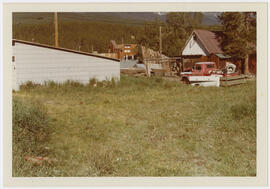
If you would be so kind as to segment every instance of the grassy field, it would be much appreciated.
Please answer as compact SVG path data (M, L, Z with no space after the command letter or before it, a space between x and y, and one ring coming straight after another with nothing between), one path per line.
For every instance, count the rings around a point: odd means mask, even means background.
M13 92L13 176L256 176L256 81L249 81L245 84L226 88L207 87L194 87L177 82L169 81L159 78L141 78L121 76L121 81L117 83L98 83L97 87L93 87L94 80L85 86L70 81L60 86L54 83L48 83L44 86L25 85L19 92ZM39 156L48 158L42 165L38 165L28 157L37 157Z

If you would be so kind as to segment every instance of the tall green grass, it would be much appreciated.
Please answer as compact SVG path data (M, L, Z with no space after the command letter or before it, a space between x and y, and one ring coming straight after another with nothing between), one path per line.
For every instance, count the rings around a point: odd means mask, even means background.
M157 77L148 78L144 77L121 76L121 80L117 82L99 82L95 80L91 80L85 85L75 82L68 81L62 84L51 82L41 85L27 84L21 87L20 91L13 94L14 99L30 102L34 99L38 100L40 104L46 108L48 119L48 129L49 135L46 145L49 149L47 155L58 160L54 165L31 166L31 164L26 168L17 167L14 171L14 175L19 176L29 175L34 176L256 176L256 81L249 81L245 84L226 88L208 87L195 87L174 81L170 81ZM29 163L22 160L23 164Z
M19 98L15 96L13 97L12 114L12 138L13 160L13 176L21 176L25 175L24 171L30 169L32 165L25 163L25 156L47 156L48 152L46 149L46 144L50 139L50 133L51 129L49 124L50 120L47 112L46 107L37 100L27 100Z

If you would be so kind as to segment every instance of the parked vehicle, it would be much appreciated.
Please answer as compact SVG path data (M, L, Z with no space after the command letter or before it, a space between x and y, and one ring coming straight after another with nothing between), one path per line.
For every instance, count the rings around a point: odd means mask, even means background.
M236 76L240 74L236 71L236 67L235 65L227 62L225 68L221 69L217 69L216 63L214 62L198 62L192 67L191 71L187 72L181 72L181 80L183 81L187 84L197 85L204 86L220 86L220 78L223 77L227 77Z

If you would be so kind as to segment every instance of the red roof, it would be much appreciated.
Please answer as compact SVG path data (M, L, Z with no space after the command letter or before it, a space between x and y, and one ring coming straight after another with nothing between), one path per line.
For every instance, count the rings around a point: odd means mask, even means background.
M195 29L194 32L202 43L207 50L209 54L212 54L223 53L222 49L220 48L220 44L217 37L215 33L210 31L206 30Z

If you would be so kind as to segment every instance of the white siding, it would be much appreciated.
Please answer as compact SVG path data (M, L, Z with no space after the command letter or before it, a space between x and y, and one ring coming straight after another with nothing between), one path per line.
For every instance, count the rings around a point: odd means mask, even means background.
M19 86L23 83L30 81L41 84L45 81L52 81L60 83L69 80L73 80L78 81L82 83L88 83L90 78L95 78L100 81L113 78L120 79L120 63L116 61L102 58L69 52L37 46L20 43L16 42L13 48L13 56L15 56L15 69L13 72L14 77L13 78L13 89L18 90Z
M207 51L203 46L198 40L194 39L193 35L190 39L182 52L182 55L201 55L206 56L208 55Z

